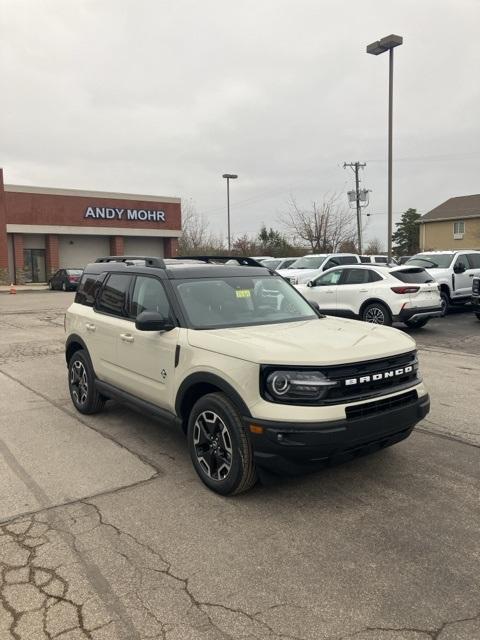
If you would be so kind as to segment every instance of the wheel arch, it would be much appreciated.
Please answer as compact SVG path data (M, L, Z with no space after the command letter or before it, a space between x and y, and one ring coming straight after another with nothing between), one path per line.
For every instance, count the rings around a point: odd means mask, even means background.
M91 363L92 363L90 355L87 347L83 339L79 335L75 334L71 334L67 339L65 347L65 356L67 367L72 356L76 351L81 350L85 351Z
M391 317L393 317L393 314L391 309L388 303L383 300L382 299L373 297L374 298L370 298L363 302L359 310L359 316L362 316L364 310L369 304L376 303L382 304L385 308L386 307Z
M175 411L182 424L182 429L186 432L189 414L192 407L201 397L210 393L221 392L225 394L237 407L243 416L251 417L251 414L246 404L240 395L231 385L218 375L207 372L197 372L188 376L181 384L177 392L175 403Z
M450 288L447 283L441 283L439 284L440 292L445 292L449 299L451 299L451 295Z

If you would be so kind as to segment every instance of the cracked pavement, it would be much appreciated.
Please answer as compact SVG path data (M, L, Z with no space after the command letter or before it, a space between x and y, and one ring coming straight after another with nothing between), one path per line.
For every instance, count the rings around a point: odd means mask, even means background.
M433 399L432 414L407 441L375 455L305 477L274 482L230 500L207 491L196 478L180 433L112 402L98 416L80 416L70 407L63 356L63 312L73 294L49 292L0 297L0 640L78 640L198 640L480 640L479 564L480 486L480 428L475 397L480 398L477 353L479 323L464 312L415 333L421 349L421 367Z

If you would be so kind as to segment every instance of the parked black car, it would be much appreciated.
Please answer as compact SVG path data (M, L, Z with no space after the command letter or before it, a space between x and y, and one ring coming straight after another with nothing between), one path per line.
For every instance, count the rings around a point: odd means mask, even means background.
M472 289L472 305L476 316L480 321L480 276L476 276L473 278Z
M84 269L78 268L67 268L65 269L59 269L48 281L48 285L49 289L56 290L71 291L76 290Z

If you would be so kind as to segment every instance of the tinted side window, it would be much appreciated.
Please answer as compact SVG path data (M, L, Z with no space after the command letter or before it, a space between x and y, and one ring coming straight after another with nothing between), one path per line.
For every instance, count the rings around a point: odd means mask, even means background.
M459 267L457 266L463 265L466 271L469 267L468 259L466 254L459 254L456 261L455 266Z
M91 307L93 307L95 302L96 297L105 277L105 273L100 274L84 274L82 277L76 293L75 302L81 304Z
M126 296L131 280L131 276L122 274L111 274L101 292L96 305L97 310L114 315L125 316Z
M434 281L432 277L423 269L411 269L391 272L391 274L399 280L405 283L426 283Z
M371 261L369 256L360 256L360 259L361 263L370 263Z
M480 253L472 253L467 256L470 267L475 269L480 268Z
M327 262L323 267L323 269L324 271L340 264L337 258L332 258L327 261Z
M369 278L369 282L375 282L383 280L381 276L376 272L372 270L368 270Z
M385 264L388 262L387 257L380 256L376 256L374 260L376 264L377 263L381 264Z
M352 285L361 284L365 283L369 281L369 269L347 269L343 280L343 284L348 285Z
M334 259L336 259L338 263L339 264L343 265L346 264L358 264L358 260L353 256L340 256Z
M170 305L163 286L161 282L156 278L145 276L137 276L135 283L131 303L130 314L133 318L144 311L154 311L160 313L166 318L171 317L170 309Z

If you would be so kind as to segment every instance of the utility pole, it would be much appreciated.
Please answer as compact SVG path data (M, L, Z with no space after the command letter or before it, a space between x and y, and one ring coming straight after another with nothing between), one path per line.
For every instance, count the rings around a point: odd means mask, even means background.
M359 170L365 168L366 163L357 162L351 163L344 163L344 168L349 167L354 171L355 177L355 196L354 200L356 205L357 223L358 245L358 250L359 254L362 254L362 230L361 207L368 205L368 190L360 190ZM350 194L353 192L349 192L349 200L350 198Z

